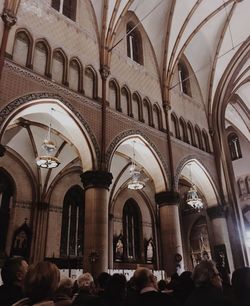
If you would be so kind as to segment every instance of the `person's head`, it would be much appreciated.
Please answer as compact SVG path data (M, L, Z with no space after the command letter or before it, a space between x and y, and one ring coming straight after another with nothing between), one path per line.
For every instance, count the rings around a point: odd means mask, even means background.
M233 289L238 298L239 297L244 297L248 295L249 295L250 289L250 268L248 267L244 267L235 270L232 275L232 279L231 281Z
M101 272L97 278L97 285L99 289L104 289L106 286L111 277L111 275L110 274L106 272L102 272L102 274Z
M214 262L209 260L210 261L204 260L206 261L201 261L194 269L192 276L195 286L198 287L209 284L215 287L221 288L222 286L222 281L219 273Z
M85 291L91 294L94 293L95 289L95 286L93 277L89 272L85 272L87 273L84 273L78 277L77 282L79 290L84 291Z
M14 257L6 260L2 268L1 273L2 280L5 285L12 285L14 284L18 286L22 286L23 284L24 278L27 272L28 266L27 262L21 257Z
M126 278L125 276L121 274L115 273L110 278L106 286L105 291L105 295L108 300L115 301L119 301L123 300L126 296L127 292L126 284L127 284Z
M32 302L36 302L46 300L53 298L56 291L58 287L60 279L60 274L59 270L55 264L48 262L43 261L36 264L30 266L26 275L24 283L24 291L26 296L30 298Z
M63 277L60 281L59 286L57 290L57 294L60 295L60 294L64 294L70 297L73 295L73 280L71 278L67 277Z
M134 273L134 281L137 289L140 290L141 290L146 287L153 287L157 289L157 285L155 277L151 271L149 269L145 268L138 268Z

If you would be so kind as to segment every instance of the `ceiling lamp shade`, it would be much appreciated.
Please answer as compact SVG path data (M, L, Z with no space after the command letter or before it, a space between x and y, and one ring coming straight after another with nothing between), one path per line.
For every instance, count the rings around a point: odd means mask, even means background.
M191 206L193 208L199 211L203 208L203 204L201 199L199 197L197 193L197 189L195 185L193 184L190 188L187 194L187 201L186 199L187 204Z
M130 176L130 180L128 184L128 189L133 190L139 190L144 188L145 187L145 183L141 180L140 181L141 173L140 169L136 166L135 161L135 149L134 151L135 140L133 143L133 153L132 164L129 170Z
M52 169L57 167L60 165L60 161L54 155L53 157L54 150L55 152L56 147L55 143L51 140L51 121L49 125L48 134L46 138L45 138L41 147L43 152L43 154L42 154L36 158L36 163L38 167L46 169ZM51 111L53 110L52 108Z

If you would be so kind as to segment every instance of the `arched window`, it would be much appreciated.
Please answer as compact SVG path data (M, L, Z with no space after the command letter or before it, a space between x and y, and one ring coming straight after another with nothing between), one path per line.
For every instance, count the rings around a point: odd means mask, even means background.
M126 202L123 209L123 222L124 244L124 248L125 246L124 254L124 258L128 260L129 261L135 261L140 259L141 257L141 235L142 231L141 224L141 213L137 203L132 199L130 199L126 201Z
M78 60L74 59L73 58L70 62L69 67L69 88L75 91L79 91L80 92L82 91L81 80L81 73L82 71L81 66Z
M58 11L62 14L71 19L75 21L76 17L76 10L77 0L52 0L52 7Z
M16 33L16 34L13 52L13 60L19 64L23 66L31 67L30 66L31 56L32 44L32 40L30 35L25 31L20 31Z
M97 98L97 90L98 86L97 81L97 76L96 72L92 66L88 66L87 68L86 66L85 72L84 87L85 95L90 98L95 99Z
M172 131L175 138L180 139L180 135L179 122L178 118L174 112L171 113L172 130Z
M62 221L61 236L60 253L61 257L68 256L82 256L83 252L83 231L84 209L84 197L83 190L79 186L75 186L70 188L66 194L64 199Z
M134 26L132 23L128 23L127 26L126 32L127 34L127 56L133 60L134 61L142 65L143 65L143 58L142 41L141 36L138 30L136 29L133 30Z
M65 58L64 54L60 51L54 51L53 55L52 70L52 80L57 81L55 82L64 84L65 82L66 75L65 70L66 63L65 62Z
M48 46L42 41L38 41L35 45L34 51L33 66L33 70L38 73L42 75L48 75L49 68L48 61Z
M179 63L178 66L178 73L180 88L181 92L191 97L192 96L191 94L190 77L189 72L185 64L183 63Z
M0 172L0 253L4 253L5 251L6 242L9 224L10 215L10 211L12 204L14 192L14 185L11 177L5 171L1 169Z
M242 158L242 156L240 144L238 136L234 133L230 133L228 136L228 144L232 160L236 160Z
M25 219L25 221L24 224L15 231L13 237L13 241L11 251L11 256L21 256L28 260L30 251L31 239L32 234L31 230L27 224Z
M244 195L248 194L247 193L247 189L246 182L243 178L239 178L238 181L239 191L241 196Z

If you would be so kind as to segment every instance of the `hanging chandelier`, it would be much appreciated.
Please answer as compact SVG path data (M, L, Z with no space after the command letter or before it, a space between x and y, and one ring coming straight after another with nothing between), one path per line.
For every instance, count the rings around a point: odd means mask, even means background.
M187 191L187 196L186 203L193 208L198 211L203 208L203 203L201 199L200 199L198 195L196 186L192 183L191 187L190 188L188 192ZM190 164L190 181L192 182L192 177L191 166L191 162Z
M141 176L141 172L139 168L136 166L135 161L135 151L134 147L135 145L135 141L133 141L133 153L132 164L129 170L130 178L130 180L128 184L128 189L133 190L139 190L144 188L145 187L145 183L141 180L140 181Z
M187 204L191 206L193 208L199 211L203 208L203 204L201 199L200 199L198 195L196 186L193 183L189 190L187 194L187 201L186 199Z
M42 154L36 158L36 163L38 167L46 169L52 169L58 167L60 164L60 162L53 154L56 149L56 145L55 144L51 139L51 121L49 124L47 137L45 138L41 147L42 149ZM51 109L51 113L53 109Z

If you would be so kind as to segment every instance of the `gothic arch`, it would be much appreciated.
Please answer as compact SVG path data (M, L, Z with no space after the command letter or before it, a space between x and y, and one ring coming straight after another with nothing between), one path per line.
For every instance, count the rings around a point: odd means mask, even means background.
M51 48L47 40L43 38L36 40L34 46L34 50L32 62L33 71L35 66L34 61L35 63L36 47L40 44L44 47L46 54L45 72L44 72L47 77L51 77L51 72L50 74L51 68L51 55L52 53Z
M174 113L176 112L171 112L171 119L173 123L174 127L174 137L178 139L181 139L180 132L179 124L179 120L176 114Z
M98 95L98 78L97 73L93 66L91 65L89 65L85 67L85 76L87 76L92 79L92 84L91 97L89 98L97 99ZM85 91L86 93L87 91L84 87ZM84 84L86 85L86 81Z
M109 91L111 91L113 87L114 89L115 95L114 99L115 97L115 109L120 112L122 111L121 106L120 88L119 84L116 79L113 78L109 80ZM109 103L111 104L110 100Z
M179 121L180 123L181 128L182 126L182 134L183 138L182 140L187 143L189 143L187 129L187 125L185 119L182 117L180 117Z
M136 102L138 106L138 118L140 122L144 122L143 115L142 99L139 93L138 92L134 92L132 96L133 101L137 101ZM133 114L135 118L135 114L134 109L132 106L133 110Z
M76 110L72 104L60 96L56 94L50 93L34 93L31 95L27 95L19 98L11 102L0 111L0 143L3 136L4 132L12 118L16 115L21 106L25 105L29 106L36 100L43 100L47 101L49 99L58 102L58 101L67 109L72 112L79 121L84 128L87 134L93 145L96 157L97 158L96 165L100 163L100 149L97 141L95 136L90 127L80 113Z
M63 74L61 76L61 82L58 83L63 83L61 84L66 85L68 84L67 80L68 64L68 59L65 52L60 48L57 48L53 50L52 59L51 72L52 78L53 80L53 76L55 73L53 75L53 67L55 64L55 62L54 62L58 56L59 61L61 59L62 59L62 63L61 61L62 67L62 71L59 73ZM58 80L59 82L59 79Z
M69 62L69 73L68 80L70 89L71 87L71 78L70 73L71 65L75 66L77 69L78 75L77 82L78 84L76 92L77 91L81 93L83 92L83 67L81 61L76 57L72 57ZM72 81L74 81L73 79Z
M160 130L163 130L162 114L162 111L158 103L156 103L158 102L154 103L153 108L153 112L155 112L156 113L157 125L156 124L154 121L154 124L156 126L158 126L159 131Z
M13 60L16 60L14 59L15 55L15 51L18 38L18 37L22 38L26 43L27 41L27 51L25 65L26 67L31 68L32 55L33 43L33 38L29 31L28 30L24 28L20 28L19 30L18 28L15 34L15 37L13 46L12 55Z

